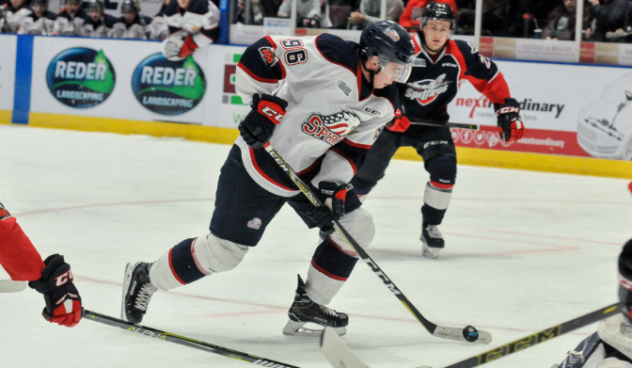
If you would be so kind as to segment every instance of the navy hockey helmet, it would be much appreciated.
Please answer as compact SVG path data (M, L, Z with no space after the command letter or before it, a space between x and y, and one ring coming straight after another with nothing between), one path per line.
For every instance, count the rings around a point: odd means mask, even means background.
M424 10L422 15L422 19L420 24L420 28L422 28L426 25L428 20L437 20L446 21L450 23L450 29L453 30L455 29L455 15L452 9L448 4L440 3L430 3Z
M632 238L625 245L622 252L619 257L618 263L620 284L619 287L619 301L621 310L627 318L629 323L632 323Z
M102 13L104 12L104 7L100 0L90 0L87 2L86 9L87 12L98 11Z
M124 0L121 6L121 13L123 14L136 13L140 13L140 5L138 1L139 0Z
M362 33L359 42L361 60L364 62L374 56L378 56L378 70L376 74L383 70L390 61L404 66L401 71L397 79L398 82L405 82L408 78L410 74L412 61L414 58L414 45L410 34L402 27L398 24L392 21L379 21L367 27Z

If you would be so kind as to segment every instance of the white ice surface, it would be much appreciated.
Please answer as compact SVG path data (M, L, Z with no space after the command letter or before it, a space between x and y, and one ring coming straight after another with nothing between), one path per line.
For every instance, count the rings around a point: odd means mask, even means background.
M469 345L431 337L361 261L331 306L350 315L350 326L344 340L352 350L372 367L410 368L425 365L442 367L599 308L616 301L616 260L623 243L632 236L632 200L626 180L461 166L451 205L441 229L448 245L437 261L420 257L420 208L427 175L421 162L392 161L386 175L364 204L376 220L377 236L368 252L421 312L433 322L453 326L473 325L493 333L492 345ZM218 175L230 146L149 137L43 129L0 125L0 199L14 215L43 256L61 252L72 266L85 308L119 317L121 283L126 262L152 261L181 240L205 233L211 217ZM296 273L304 275L317 243L317 233L306 228L288 205L277 216L260 243L235 271L212 276L169 293L156 293L144 321L145 325L303 367L328 367L314 339L285 337L281 333L296 285ZM72 329L49 324L41 318L42 296L30 289L18 294L0 294L0 367L245 367L246 363L162 341L154 340L86 320ZM563 359L567 351L595 329L594 325L485 365L489 367L547 368Z

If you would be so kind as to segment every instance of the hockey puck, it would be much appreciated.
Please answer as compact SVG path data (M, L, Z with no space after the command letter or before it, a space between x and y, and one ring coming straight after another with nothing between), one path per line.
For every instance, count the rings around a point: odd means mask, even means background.
M472 326L466 326L463 330L463 335L466 341L471 342L475 342L479 338L479 334L476 328Z

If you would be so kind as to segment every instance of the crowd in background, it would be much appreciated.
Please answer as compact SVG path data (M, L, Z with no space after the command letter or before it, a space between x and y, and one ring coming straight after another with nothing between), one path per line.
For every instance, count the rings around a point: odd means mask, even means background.
M0 1L0 33L50 35L74 36L129 39L148 39L161 40L166 38L170 33L162 14L168 2L178 0L166 0L160 12L152 18L142 14L138 0L124 0L121 6L121 17L115 17L106 13L103 4L100 0L90 0L83 2L79 0L66 0L60 11L55 14L48 9L48 0L7 0L3 5Z
M483 0L482 36L534 38L566 40L575 40L575 33L577 0ZM297 27L348 29L363 29L380 19L381 0L298 0L297 15ZM632 0L585 0L582 23L582 40L597 42L621 42L632 41ZM418 29L423 10L431 2L447 3L457 15L457 25L456 34L474 34L475 12L476 0L386 0L386 19L398 22L403 26L413 32ZM247 24L262 24L265 17L285 18L290 16L291 0L236 0L236 9L233 22Z
M138 0L124 0L121 6L121 17L117 18L105 13L101 0L66 0L60 11L55 14L48 9L48 0L0 0L0 33L55 35L162 40L170 34L163 16L164 9L171 0L165 0L161 11L153 17L142 14ZM577 0L483 0L482 35L487 36L575 40L576 14ZM381 0L298 0L297 26L312 28L356 29L361 30L380 19ZM585 0L582 23L582 40L597 42L632 42L632 0ZM456 34L474 34L476 0L386 0L386 19L395 21L413 32L418 29L423 10L431 2L447 3L457 14ZM291 0L234 0L233 19L235 23L261 25L265 17L280 18L290 18Z

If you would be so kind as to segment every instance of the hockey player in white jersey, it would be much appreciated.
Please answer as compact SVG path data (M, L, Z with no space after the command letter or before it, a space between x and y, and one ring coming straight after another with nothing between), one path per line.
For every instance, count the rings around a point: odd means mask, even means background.
M4 12L5 18L4 31L7 33L17 33L23 20L32 13L28 6L28 0L11 0L4 5Z
M284 204L288 203L310 228L319 227L323 235L309 265L306 284L300 278L284 335L313 335L321 332L304 328L307 322L336 328L343 334L349 317L326 307L344 284L358 260L357 254L338 233L333 232L332 221L338 220L361 246L368 247L374 236L373 220L348 184L386 123L393 119L398 96L394 81L405 82L410 72L414 46L408 33L395 22L381 21L363 31L359 45L328 34L312 37L268 36L252 44L244 53L237 67L236 89L244 101L251 104L252 110L239 125L240 133L221 171L209 233L187 239L170 249L153 263L129 263L125 273L122 318L135 323L141 322L152 294L157 290L170 290L213 274L231 270L240 263L250 248L258 244L266 228ZM266 151L264 146L268 141L306 183L310 183L326 207L314 207Z
M48 0L33 0L31 3L31 13L23 19L17 34L28 34L47 35L51 35L53 32L54 23L56 18L56 14L47 10L48 6Z
M83 37L106 38L109 32L117 20L114 16L105 13L103 3L99 0L89 0L85 8L85 14L83 23L79 30L79 35Z
M114 24L109 32L109 37L120 39L149 39L149 25L151 22L151 18L141 14L140 4L138 0L124 0L121 6L121 13L123 14Z
M206 46L213 42L217 39L220 14L219 10L215 4L209 0L172 0L167 6L163 14L170 36L165 39L162 44L163 55L170 60L181 60L192 54L197 48Z
M621 312L598 323L597 331L580 343L574 350L569 352L567 358L556 368L632 368L632 239L626 243L618 260L619 282L619 302Z
M81 0L65 0L65 5L58 13L54 24L53 33L56 35L73 36L77 36L85 18L85 12L81 7Z

